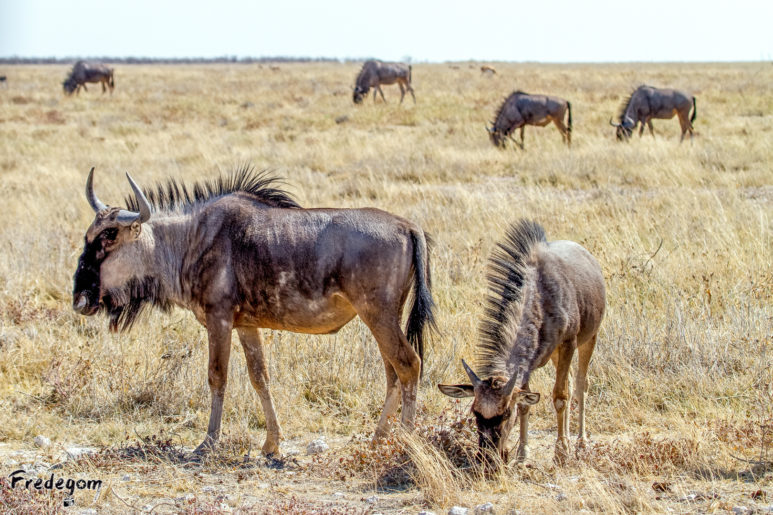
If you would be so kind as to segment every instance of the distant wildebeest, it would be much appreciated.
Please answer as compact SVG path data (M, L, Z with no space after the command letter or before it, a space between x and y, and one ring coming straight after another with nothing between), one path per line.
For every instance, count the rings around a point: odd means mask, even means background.
M87 92L86 83L101 83L103 92L106 92L108 87L112 95L115 84L113 74L114 70L101 63L78 61L74 65L68 77L63 83L64 91L69 95L74 92L79 93L81 87Z
M373 97L375 102L379 92L383 101L386 102L381 85L391 85L397 83L401 92L400 104L403 101L406 90L411 93L415 104L416 101L414 91L411 85L412 75L412 66L401 63L394 63L372 60L368 60L363 65L357 77L353 93L353 102L358 105L373 87L374 89Z
M489 287L484 318L480 327L478 350L478 364L483 380L462 360L463 367L472 384L438 385L445 395L458 398L475 397L471 407L477 423L481 458L491 458L494 452L507 461L506 442L518 415L520 419L520 440L517 451L517 460L523 461L528 455L528 407L538 402L540 394L529 391L529 380L531 373L551 360L556 369L556 378L552 398L557 417L557 437L555 457L560 464L567 457L570 403L569 376L571 361L576 348L580 357L575 389L578 411L580 447L586 444L584 399L587 388L587 371L605 309L605 285L600 265L585 248L571 241L547 242L543 227L532 221L522 220L509 228L505 241L499 245L490 260Z
M481 73L481 74L486 75L493 75L497 73L495 69L495 68L492 67L488 65L484 65L480 67Z
M0 77L0 84L1 84L6 87L7 87L7 76L3 75L1 76Z
M402 397L401 421L405 427L413 426L426 330L434 324L428 249L425 233L413 222L377 209L303 209L285 192L275 187L274 178L245 169L216 181L195 185L191 190L173 180L145 193L127 176L135 196L127 198L127 209L106 206L93 194L93 167L86 182L86 197L97 216L86 232L84 249L74 276L73 309L84 315L107 314L111 330L129 330L145 306L154 306L166 311L175 306L189 309L207 330L209 342L209 382L212 398L207 436L195 451L198 455L211 449L219 437L231 342L232 328L237 330L244 351L251 381L259 396L266 419L267 437L262 449L266 455L277 453L282 435L274 409L260 328L315 334L333 334L358 314L375 338L386 369L386 398L374 438L385 436ZM414 298L404 333L400 326L403 306L410 294Z
M614 123L610 118L610 124L616 128L616 136L618 140L628 140L637 124L640 124L640 138L643 133L646 123L654 138L654 132L651 119L655 118L660 119L671 119L677 114L681 128L681 134L680 143L684 138L687 131L692 139L693 129L692 124L696 118L697 106L695 97L678 90L656 88L649 86L641 85L623 102L618 118L618 123ZM692 107L692 117L688 116Z
M511 135L514 130L520 128L520 148L524 149L524 129L525 125L544 126L552 121L558 129L567 145L571 147L572 117L571 104L566 100L556 97L541 95L531 95L518 90L509 95L499 108L492 123L492 127L487 127L491 141L494 145L504 148L508 136L514 140ZM568 113L566 126L564 122L564 115Z

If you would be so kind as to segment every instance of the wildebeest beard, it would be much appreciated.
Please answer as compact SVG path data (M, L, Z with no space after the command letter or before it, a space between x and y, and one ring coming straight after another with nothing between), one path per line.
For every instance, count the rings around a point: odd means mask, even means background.
M131 328L146 306L151 305L167 312L171 311L172 305L161 283L154 277L147 276L140 278L133 278L121 287L107 290L103 296L100 308L109 316L109 327L111 331L125 331Z

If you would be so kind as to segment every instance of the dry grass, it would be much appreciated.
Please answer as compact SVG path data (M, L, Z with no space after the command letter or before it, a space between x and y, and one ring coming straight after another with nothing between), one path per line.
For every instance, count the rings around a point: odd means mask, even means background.
M112 449L102 460L68 462L66 474L97 476L109 485L96 501L75 495L77 502L109 511L160 504L155 511L205 512L229 508L315 512L405 511L493 501L497 510L626 512L705 511L760 505L771 485L764 467L734 459L768 462L772 411L773 272L771 268L773 197L773 68L769 64L593 65L497 65L498 75L489 79L464 63L457 71L445 65L414 65L413 74L418 103L397 105L397 89L386 88L388 103L353 105L349 94L358 64L288 64L275 71L255 65L167 66L120 66L112 98L95 88L74 98L62 97L60 83L67 71L61 66L8 67L9 89L0 91L0 171L5 199L0 245L0 427L2 477L14 470L13 452L31 452L34 435L47 434L55 444L40 457L54 462L61 446L74 443ZM190 468L167 454L140 456L112 452L133 441L172 442L176 449L196 445L205 432L209 404L205 334L189 313L153 314L126 335L108 334L106 320L77 317L70 309L71 278L92 213L83 195L86 172L95 165L97 194L108 203L119 203L129 189L122 172L129 171L144 186L171 176L194 182L246 162L276 171L304 206L377 206L416 221L434 235L433 274L441 333L430 348L421 390L421 429L386 448L370 449L362 439L372 431L383 400L383 368L370 332L357 320L334 336L320 337L266 331L275 400L290 446L300 447L321 434L334 444L321 461L302 456L277 464L254 459L264 437L264 420L239 351L233 353L225 411L223 446L213 461ZM466 472L464 449L475 451L464 404L453 405L436 390L435 383L463 379L458 358L472 360L487 256L507 224L518 217L533 217L545 226L550 238L580 241L600 260L607 280L608 311L591 368L588 422L592 445L561 470L551 463L556 421L548 402L534 409L532 459L493 478ZM697 138L679 146L677 121L655 121L656 136L617 145L607 121L627 92L640 82L691 89L698 98ZM567 97L574 108L573 148L565 149L555 128L527 128L525 152L492 148L483 127L503 97L515 88ZM532 388L547 395L553 386L549 367L533 376ZM3 488L0 506L21 506L27 501Z

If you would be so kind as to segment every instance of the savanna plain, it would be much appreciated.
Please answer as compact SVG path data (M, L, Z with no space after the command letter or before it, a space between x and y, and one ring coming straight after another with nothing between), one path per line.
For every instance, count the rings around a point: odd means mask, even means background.
M4 66L9 87L0 89L0 174L3 220L0 238L0 510L6 512L98 512L413 513L492 503L494 513L667 513L769 510L773 502L770 449L773 426L773 283L771 218L773 211L773 67L770 63L557 65L495 63L497 75L481 76L478 63L413 64L413 84L418 101L400 104L396 86L383 88L388 101L354 106L350 97L358 63L300 63L296 64L116 65L114 94L102 94L98 85L69 98L61 93L68 66ZM260 456L266 426L238 341L234 338L221 441L215 453L198 464L183 459L205 434L209 411L206 334L189 312L148 313L126 334L109 333L106 318L78 316L71 308L72 277L93 213L83 194L87 173L94 166L96 194L109 205L120 205L130 191L124 171L146 188L171 177L192 184L247 164L284 178L284 187L305 207L377 207L415 221L433 236L432 271L438 329L427 349L416 428L372 447L369 441L384 400L384 370L374 339L357 318L334 336L313 336L265 330L272 390L285 437L280 459ZM474 463L477 440L468 401L453 401L438 392L437 383L467 382L459 359L474 363L478 324L483 310L487 258L509 224L522 216L542 223L550 239L571 239L584 245L600 262L607 285L607 310L591 365L586 420L590 442L582 451L573 446L565 466L553 463L556 422L550 399L554 374L551 364L532 375L531 388L543 397L531 412L531 457L487 476ZM618 144L608 121L628 93L640 83L684 89L697 96L696 137L680 145L677 119L654 121L656 134ZM567 149L555 127L526 128L526 150L493 148L484 129L503 98L514 89L561 96L573 103L573 146ZM10 488L10 474L21 467L31 476L102 480L100 492L77 490L72 507L64 507L67 491ZM323 437L330 449L307 455L307 444ZM52 440L49 446L35 446L38 434Z

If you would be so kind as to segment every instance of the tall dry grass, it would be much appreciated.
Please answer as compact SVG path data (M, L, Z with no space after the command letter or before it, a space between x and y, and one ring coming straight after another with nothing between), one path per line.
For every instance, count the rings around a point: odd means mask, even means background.
M122 66L116 69L116 93L103 96L96 87L69 99L61 94L64 66L9 66L9 89L0 91L0 157L4 221L0 243L0 441L25 448L37 433L61 442L113 447L128 435L171 434L190 447L203 438L208 414L206 335L189 313L151 314L129 334L109 334L104 319L77 317L70 309L71 278L92 213L83 195L86 172L95 165L97 194L107 203L118 204L129 190L123 171L147 186L172 176L192 183L248 162L284 176L288 188L304 206L376 206L416 221L434 236L433 271L440 334L429 349L420 395L422 424L431 424L450 403L433 385L463 379L458 359L474 360L477 322L484 293L486 258L509 222L524 216L540 221L552 239L578 240L600 260L607 281L608 309L590 372L588 425L595 447L562 471L551 464L555 420L550 403L540 402L531 418L536 437L532 465L491 480L460 478L445 454L414 439L408 454L418 464L409 488L434 506L492 498L500 509L516 506L529 510L662 511L691 488L735 488L738 473L752 466L730 456L759 461L768 444L761 425L770 424L772 304L771 219L773 212L773 69L769 64L497 65L498 75L490 79L464 62L458 70L442 64L414 64L413 75L418 102L397 106L397 89L384 90L389 102L354 106L350 97L357 64L286 64L276 71L256 65ZM285 435L299 443L321 433L331 438L370 433L383 403L383 370L373 337L358 320L333 336L322 337L266 331L273 392ZM685 88L698 96L697 138L679 145L677 121L655 121L656 134L618 145L607 122L624 96L639 83ZM493 149L483 128L504 96L514 89L565 96L573 105L573 147L567 150L555 128L526 128L526 152ZM238 349L232 356L223 428L233 453L260 448L265 421ZM534 375L532 388L547 394L552 388L552 370L548 367ZM673 483L673 495L657 501L647 485L656 479Z

